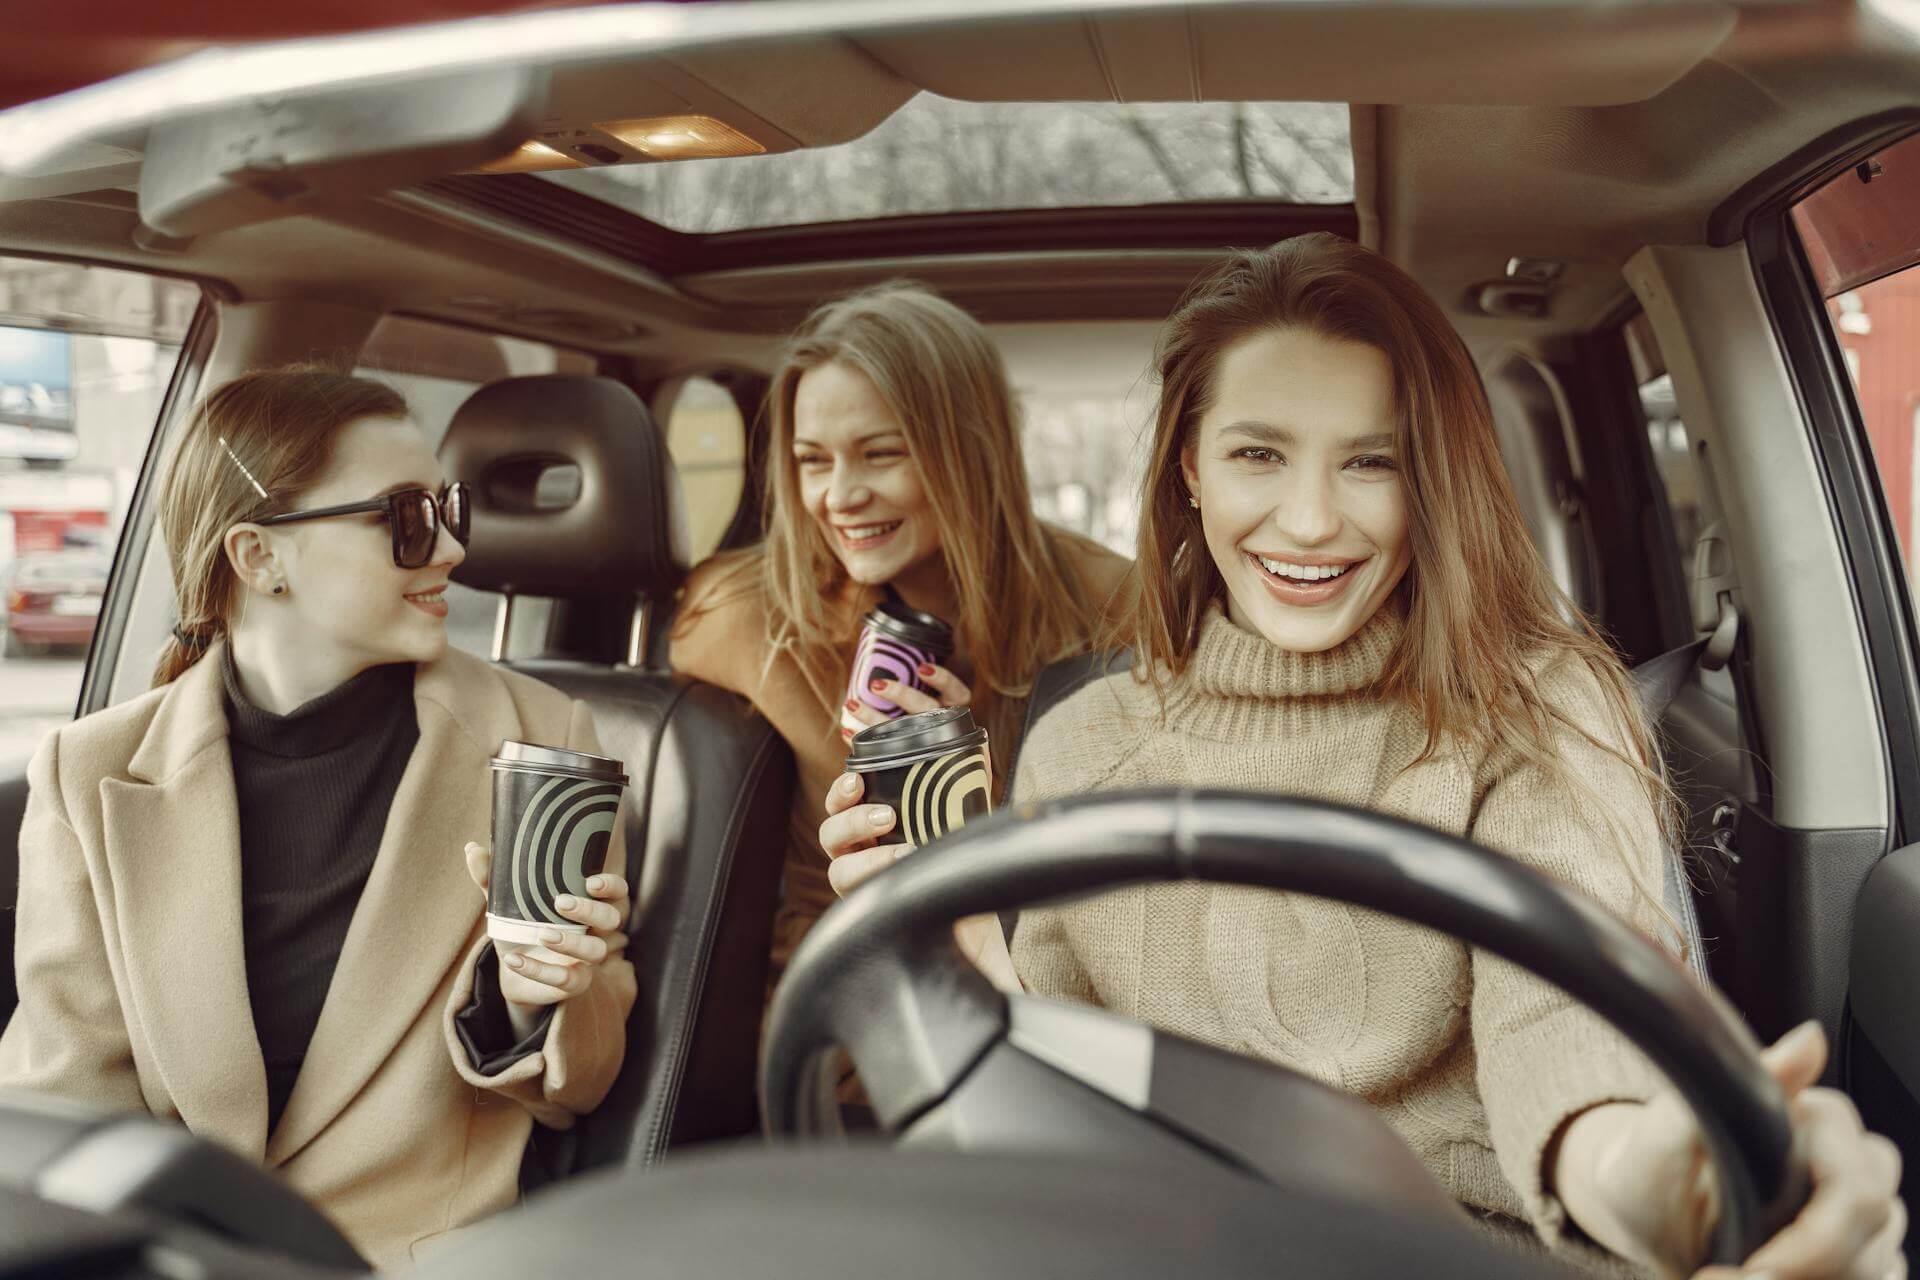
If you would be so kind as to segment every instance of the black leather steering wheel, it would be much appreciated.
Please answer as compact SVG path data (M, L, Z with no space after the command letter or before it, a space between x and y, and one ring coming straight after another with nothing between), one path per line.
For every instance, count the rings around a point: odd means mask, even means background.
M1504 856L1442 833L1382 815L1314 802L1232 792L1164 789L1092 796L1008 810L974 822L877 877L823 916L792 959L772 1005L759 1072L763 1117L769 1135L807 1133L825 1050L842 1044L852 1056L881 1125L896 1133L921 1124L970 1087L1017 1111L1023 1089L1048 1088L1055 1073L1008 1074L1009 1003L958 953L950 925L961 918L1145 882L1191 880L1300 892L1362 906L1428 926L1507 959L1564 989L1616 1027L1662 1071L1693 1108L1720 1180L1722 1208L1714 1248L1716 1262L1738 1263L1796 1214L1809 1193L1806 1169L1795 1152L1783 1093L1759 1063L1748 1031L1673 960L1599 905ZM1100 1122L1110 1127L1136 1122L1116 1107ZM1289 1107L1310 1106L1295 1077ZM951 1142L954 1127L935 1125Z

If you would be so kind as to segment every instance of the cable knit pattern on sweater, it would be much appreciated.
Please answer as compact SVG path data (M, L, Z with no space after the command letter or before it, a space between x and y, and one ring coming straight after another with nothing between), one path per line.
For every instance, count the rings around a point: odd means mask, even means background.
M1551 986L1496 958L1397 919L1324 900L1244 888L1186 884L1142 887L1023 913L1011 946L1015 967L1031 992L1099 1004L1173 1033L1287 1065L1369 1101L1462 1203L1532 1222L1549 1241L1561 1237L1565 1214L1544 1188L1543 1154L1563 1123L1584 1109L1609 1100L1643 1100L1661 1085L1655 1070L1609 1026ZM1164 710L1152 686L1124 672L1096 680L1051 711L1030 733L1013 787L1016 803L1134 787L1202 785L1312 797L1402 817L1483 843L1580 890L1649 930L1612 830L1621 832L1646 884L1657 884L1661 843L1654 812L1631 767L1568 729L1557 740L1574 787L1532 767L1449 749L1415 765L1426 738L1418 713L1378 697L1375 684L1405 625L1390 605L1338 649L1313 655L1284 651L1216 614L1207 622L1191 669L1168 687ZM1572 721L1605 742L1625 743L1593 674L1569 661L1540 674L1541 692Z

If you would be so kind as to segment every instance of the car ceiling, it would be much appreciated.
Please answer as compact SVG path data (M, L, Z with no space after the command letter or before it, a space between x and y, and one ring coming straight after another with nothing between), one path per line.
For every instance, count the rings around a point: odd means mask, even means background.
M1340 100L1351 102L1359 231L1424 281L1483 355L1511 342L1540 343L1591 327L1628 297L1619 268L1643 244L1704 244L1711 213L1753 178L1847 122L1911 107L1920 59L1913 35L1854 6L1349 4L1189 5L1173 11L993 17L916 29L764 39L560 68L547 109L552 122L697 109L728 121L774 149L835 143L864 133L919 90L975 101ZM779 328L814 301L865 281L910 273L994 319L1147 320L1164 313L1208 253L1154 249L860 257L672 277L549 240L422 190L317 204L304 214L173 243L141 232L133 195L138 157L124 152L52 189L0 204L0 244L204 275L246 300L297 297L440 316L627 354L667 368L705 361L764 362ZM1469 298L1516 254L1568 262L1548 316L1537 319L1480 315ZM37 189L0 181L0 197Z

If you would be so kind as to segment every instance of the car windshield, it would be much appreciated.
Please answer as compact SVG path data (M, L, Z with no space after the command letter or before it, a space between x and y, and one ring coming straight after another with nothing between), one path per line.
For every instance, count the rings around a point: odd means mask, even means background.
M1348 107L1339 103L976 103L921 93L864 136L843 144L774 154L575 169L540 176L679 231L704 233L907 215L1099 206L1133 207L1195 201L1243 199L1302 204L1343 204L1354 197Z

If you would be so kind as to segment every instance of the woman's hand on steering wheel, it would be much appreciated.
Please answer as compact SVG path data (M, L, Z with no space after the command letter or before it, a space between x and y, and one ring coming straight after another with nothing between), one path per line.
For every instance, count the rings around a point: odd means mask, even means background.
M1902 1159L1893 1142L1864 1130L1858 1113L1843 1093L1814 1086L1826 1062L1826 1043L1818 1024L1808 1022L1763 1052L1763 1061L1788 1097L1796 1140L1806 1155L1813 1193L1803 1210L1738 1268L1710 1267L1695 1273L1694 1280L1724 1280L1760 1276L1791 1280L1901 1280L1907 1273L1902 1250L1908 1215L1898 1193ZM1606 1104L1576 1118L1563 1137L1555 1174L1560 1197L1580 1226L1615 1252L1642 1260L1662 1276L1685 1276L1706 1251L1717 1219L1717 1186L1691 1110L1671 1089L1644 1105Z
M917 677L932 688L937 697L894 679L875 678L869 688L874 695L892 702L908 715L950 707L971 705L971 688L952 670L933 664L923 664L916 670ZM867 727L884 722L891 717L856 698L847 700L845 710ZM854 731L843 726L841 733L844 740L850 740Z

